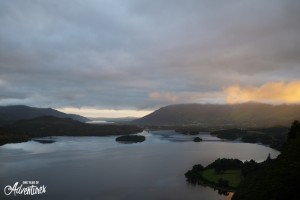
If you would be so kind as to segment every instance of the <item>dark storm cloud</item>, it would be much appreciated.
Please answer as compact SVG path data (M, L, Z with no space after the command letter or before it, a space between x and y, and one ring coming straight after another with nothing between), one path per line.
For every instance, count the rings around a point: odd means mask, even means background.
M103 108L155 108L164 104L186 102L225 101L221 91L232 84L251 85L260 85L270 81L291 81L299 79L300 69L300 26L299 1L289 0L272 0L262 1L246 0L240 1L202 0L177 1L172 0L158 1L123 0L116 1L76 0L51 1L47 0L1 0L0 8L0 104L25 104L58 107L73 106L77 107L88 106Z

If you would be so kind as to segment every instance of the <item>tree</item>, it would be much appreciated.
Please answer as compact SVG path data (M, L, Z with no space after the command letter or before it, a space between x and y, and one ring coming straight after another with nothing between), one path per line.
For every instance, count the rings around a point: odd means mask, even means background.
M271 159L271 154L269 152L267 159L266 158L265 162L269 162L273 159Z
M217 165L214 169L214 170L216 174L220 174L222 170L221 166Z
M218 185L222 187L228 187L229 183L228 180L220 178L218 180Z
M201 142L203 140L199 137L195 137L193 141L196 142Z
M288 139L292 139L297 137L297 133L298 135L300 131L300 122L297 120L295 120L292 124L290 130L288 134Z

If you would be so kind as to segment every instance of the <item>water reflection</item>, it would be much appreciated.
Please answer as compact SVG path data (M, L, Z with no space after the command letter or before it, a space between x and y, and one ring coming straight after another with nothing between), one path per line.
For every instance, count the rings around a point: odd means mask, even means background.
M31 180L38 180L43 184L47 185L48 190L46 194L38 197L41 199L116 199L120 200L133 199L203 199L217 200L229 197L222 195L210 188L201 186L192 187L186 183L184 173L194 165L200 163L205 166L220 157L229 158L237 158L241 160L264 160L270 152L273 159L280 153L262 145L213 141L196 143L191 140L196 136L179 135L172 131L141 132L146 138L145 142L132 144L120 144L115 141L116 136L100 137L54 137L55 143L49 144L43 144L32 141L16 144L8 144L0 147L0 186L1 190L7 185L12 184L16 181ZM22 196L18 199L32 198ZM211 137L204 134L199 137ZM8 199L4 197L0 196L0 199ZM177 142L180 140L185 142ZM37 199L36 195L33 199Z
M43 144L51 144L57 142L55 140L49 139L33 139L33 141Z

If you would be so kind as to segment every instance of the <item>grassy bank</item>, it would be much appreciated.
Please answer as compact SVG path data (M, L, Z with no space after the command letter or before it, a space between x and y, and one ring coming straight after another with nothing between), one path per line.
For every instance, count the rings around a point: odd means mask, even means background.
M244 163L237 159L228 159L222 158L224 159L218 159L204 168L201 164L194 165L192 169L186 172L185 174L187 181L193 184L207 185L211 187L226 191L233 191L239 186L244 174L246 173L249 167L253 167L257 164L253 161Z
M227 170L221 173L217 174L214 169L207 169L203 171L202 172L202 178L210 182L212 182L216 184L218 184L220 179L227 180L228 182L228 186L232 187L233 188L237 188L241 181L242 176L241 174L241 170Z

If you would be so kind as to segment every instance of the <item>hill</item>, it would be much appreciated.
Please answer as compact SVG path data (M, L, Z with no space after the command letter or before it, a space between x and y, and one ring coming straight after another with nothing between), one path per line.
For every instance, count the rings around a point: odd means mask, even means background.
M283 200L287 199L292 200L296 200L300 199L300 195L299 191L300 185L300 121L294 121L288 133L288 139L284 146L280 155L275 159L271 159L270 154L265 161L258 163L253 160L243 162L237 159L228 159L224 158L215 160L215 161L204 168L201 164L194 165L193 168L185 173L188 182L193 184L208 185L220 191L225 194L229 191L235 191L232 200Z
M30 139L35 137L58 136L97 136L120 135L125 135L138 133L142 131L142 129L136 126L132 125L112 125L110 124L100 125L83 123L69 118L60 118L49 116L45 116L26 120L21 120L9 125L3 126L0 127L0 145L8 143L15 143L28 141Z
M83 123L69 118L60 118L49 116L44 116L37 118L17 121L16 123L9 125L0 127L0 132L15 135L25 135L29 137L34 137L57 136L94 136L117 135L123 135L141 132L143 130L137 126L131 125L114 125L110 124L100 125Z
M13 106L0 106L0 125L13 123L14 122L18 120L28 119L32 119L37 117L46 116L51 116L61 118L70 118L78 121L85 122L89 121L89 119L81 116L79 115L71 114L67 114L56 110L51 108L41 108L31 107L23 105L17 105Z
M136 120L133 120L133 123L141 125L158 126L179 126L194 125L206 127L255 127L286 126L296 119L300 118L300 105L273 105L258 103L245 103L243 104L225 104L221 105L215 104L182 104L166 106L159 109L150 114Z
M236 192L232 198L232 200L250 200L254 199L259 200L282 200L287 199L292 200L296 200L300 199L300 192L299 194L300 183L300 125L299 121L295 121L292 126L289 133L289 138L287 143L284 147L282 152L277 159L270 161L260 165L257 169L249 173L241 183Z

